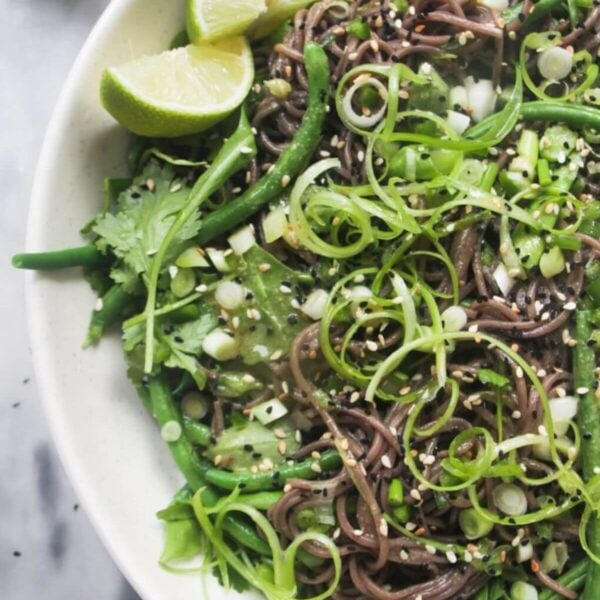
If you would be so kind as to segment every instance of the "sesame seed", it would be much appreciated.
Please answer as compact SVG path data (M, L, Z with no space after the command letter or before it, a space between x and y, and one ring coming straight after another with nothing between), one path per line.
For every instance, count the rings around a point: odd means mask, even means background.
M455 564L457 561L458 560L456 555L454 551L447 551L446 553L446 557L448 561L452 564Z
M242 376L242 381L245 383L252 383L256 381L255 377L252 375L248 373Z
M478 330L478 325L475 324L475 325L470 326L468 329L468 331L472 333L476 333Z
M348 55L348 59L351 61L353 61L357 59L358 55L358 53L356 52L352 52Z
M401 550L399 554L401 560L407 560L409 557L408 553L404 550Z
M388 455L386 454L384 454L381 458L381 462L384 467L389 469L390 468L392 467L391 461Z
M258 270L262 273L266 273L269 269L270 271L271 265L268 263L260 263L260 265L258 265Z
M239 317L236 316L232 318L232 325L233 329L238 329L240 324L240 320Z
M362 529L354 529L353 532L354 535L358 536L362 536L364 532Z
M414 531L417 527L418 526L414 523L410 521L409 521L405 524L405 528L410 532Z
M524 377L524 373L522 368L520 366L518 367L517 368L515 372L516 376L516 377L520 379Z
M424 546L426 550L429 554L434 555L436 554L436 548L433 546L428 544Z
M275 436L280 439L285 439L287 436L287 434L283 429L279 428L275 428L274 431Z
M207 291L208 290L208 286L205 284L201 284L195 287L195 291L199 293L203 293Z
M422 498L420 493L417 489L413 488L410 492L410 496L414 499L418 501L420 501Z
M514 410L516 411L513 411L511 416L512 416L513 419L520 419L522 415L520 411L518 410Z
M572 311L576 310L577 305L576 304L574 301L571 301L563 305L563 309L568 311Z
M382 518L380 522L379 531L382 536L387 537L389 532L388 527L388 523Z
M547 431L544 425L541 425L538 427L538 431L540 435L547 437L548 435Z
M254 150L250 147L248 146L244 146L240 148L240 153L245 154L251 154L253 151Z
M349 443L347 438L341 438L339 442L339 445L342 450L347 451L349 448Z
M295 435L295 439L297 443L301 443L302 441L302 434L300 430L296 430Z
M350 403L356 403L360 398L360 393L357 391L356 391L352 393L350 397Z
M101 311L103 307L103 302L102 298L98 298L95 304L95 311Z
M280 441L278 445L278 450L281 455L285 455L287 448L287 444L284 442L286 441Z
M357 160L362 163L363 162L365 158L365 154L364 151L360 150L357 154Z
M286 187L288 186L291 180L290 176L286 174L286 175L283 176L281 180L281 186L285 188Z
M378 350L378 346L377 343L371 340L367 340L365 345L369 351L374 352Z
M214 465L217 466L222 462L222 455L218 454L220 455L216 455L213 460Z
M271 354L270 359L272 361L276 361L280 359L282 357L283 353L281 350L277 350Z
M283 490L285 493L289 493L292 489L292 485L288 483L286 483L283 488Z
M357 463L357 461L356 460L352 458L348 458L346 461L346 466L352 468L356 467Z
M583 387L578 387L576 390L577 394L582 395L584 395L588 393L589 392L589 388L587 387L581 386Z

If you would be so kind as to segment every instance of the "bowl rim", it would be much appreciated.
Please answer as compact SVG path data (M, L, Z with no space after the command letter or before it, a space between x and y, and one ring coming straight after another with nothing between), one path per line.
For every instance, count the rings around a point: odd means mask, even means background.
M25 244L28 252L39 251L37 241L40 224L38 214L46 199L45 191L54 173L47 166L52 160L53 155L59 150L63 132L68 126L71 99L76 91L78 83L84 75L93 59L94 51L103 37L122 17L134 0L110 0L91 30L76 57L63 84L49 119L34 175L28 210ZM101 516L101 510L91 489L83 483L80 475L85 467L76 458L64 434L65 426L54 406L51 392L45 391L51 389L52 369L43 363L41 354L32 343L31 348L37 391L49 427L52 440L71 485L102 544L121 573L140 596L145 599L154 598L152 590L144 581L136 577L127 555L114 543ZM31 342L41 337L41 320L37 312L37 303L33 301L35 294L35 273L27 273L25 279L25 296L28 337Z

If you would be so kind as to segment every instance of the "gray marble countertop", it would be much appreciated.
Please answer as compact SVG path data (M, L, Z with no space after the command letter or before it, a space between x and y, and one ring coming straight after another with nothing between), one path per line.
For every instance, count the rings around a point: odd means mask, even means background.
M50 438L36 387L26 332L23 275L10 268L9 257L24 248L29 196L38 155L51 112L68 71L90 30L110 0L0 0L0 174L2 185L0 200L0 279L2 286L0 297L0 518L0 597L4 600L31 600L42 597L48 600L80 598L87 600L134 600L138 597L121 575L95 534L66 478Z

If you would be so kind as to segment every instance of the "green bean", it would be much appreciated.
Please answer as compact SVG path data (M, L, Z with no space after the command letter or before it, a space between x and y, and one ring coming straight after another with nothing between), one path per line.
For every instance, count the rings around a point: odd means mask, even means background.
M192 444L184 435L180 435L175 441L167 442L175 462L186 479L192 492L204 488L202 499L206 506L213 506L219 501L219 497L212 487L208 486L205 476L207 467L200 459L196 453ZM161 429L168 423L175 422L182 426L181 416L173 401L171 392L163 376L158 376L150 379L148 387L154 416ZM224 520L224 529L237 541L258 552L265 555L270 555L270 548L257 534L253 526L235 514L228 514Z
M286 481L293 478L312 479L316 478L320 471L329 471L340 467L342 462L338 453L332 449L323 453L319 459L313 460L307 460L291 465L286 464L272 471L255 473L245 472L231 472L210 467L205 474L207 481L220 488L230 490L236 489L238 486L245 491L257 491L283 487ZM314 464L319 464L319 468L315 470Z
M183 418L183 427L185 435L192 444L206 447L209 446L211 438L211 431L209 427L197 421L184 417Z
M273 166L272 170L236 200L214 211L205 218L197 240L198 244L204 244L244 222L257 212L265 205L279 197L292 180L301 170L305 161L311 157L319 142L327 109L330 86L328 60L324 50L317 43L308 43L304 49L305 64L308 76L309 86L308 107L301 124L288 147Z
M95 245L88 245L56 251L35 253L28 253L16 254L12 259L12 263L13 267L21 269L38 270L44 271L49 270L55 270L74 267L85 267L98 266L108 262L107 257L98 250Z
M572 567L572 568L557 579L558 583L575 591L579 591L583 586L590 561L583 559ZM562 600L563 597L552 590L546 589L540 593L538 600Z
M89 347L99 341L108 328L117 323L121 319L126 308L132 302L133 297L129 294L119 285L115 284L99 300L97 305L93 311L88 328L87 334L83 344L84 348Z
M588 106L551 101L535 101L524 103L521 108L521 115L524 120L537 120L561 122L576 126L593 128L600 131L600 109Z
M592 107L553 101L534 101L521 104L520 117L525 120L534 120L561 122L576 126L594 129L600 131L600 109ZM469 139L476 139L484 135L495 126L498 113L490 116L471 128L467 132Z
M594 373L595 365L595 357L594 350L588 345L592 332L592 328L589 319L590 311L579 310L576 315L575 337L577 341L574 358L574 384L576 389L581 391L588 390L585 394L580 394L580 399L577 417L577 421L582 433L581 452L583 477L586 482L595 476L594 470L600 466L600 415L595 397L595 377ZM598 597L597 593L600 588L600 566L595 562L590 562L586 575L585 587L582 596L582 600L591 600ZM591 518L589 530L589 543L591 551L596 554L600 553L600 520L595 515Z
M196 453L192 444L184 435L180 435L175 441L166 442L177 465L194 492L206 485L206 481L204 476L206 469L202 462ZM152 404L153 415L162 431L167 424L176 423L183 429L182 420L173 400L169 388L163 377L150 378L148 387ZM214 501L218 499L212 490L207 496L215 496Z

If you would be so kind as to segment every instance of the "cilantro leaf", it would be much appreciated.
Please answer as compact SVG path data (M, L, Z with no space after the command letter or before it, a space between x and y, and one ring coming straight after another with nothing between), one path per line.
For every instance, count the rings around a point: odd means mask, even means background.
M228 586L226 586L221 570L217 564L212 568L212 573L219 582L222 587L229 587L240 593L251 589L250 585L237 571L227 564L224 566L227 570L228 580Z
M510 380L506 377L490 369L480 369L477 374L478 377L481 383L485 385L490 385L490 386L499 390L505 390L510 389Z
M132 272L139 275L148 271L154 254L158 249L167 232L179 213L187 203L189 192L183 181L177 177L172 165L160 165L154 161L149 161L140 176L135 178L133 185L119 195L116 212L101 215L92 229L99 237L96 243L99 249L104 251L109 247L117 257L121 259L129 270L118 270L114 272L117 281L128 280ZM195 237L200 228L200 219L195 215L177 234L170 245L164 260L166 266L185 248L187 241Z

